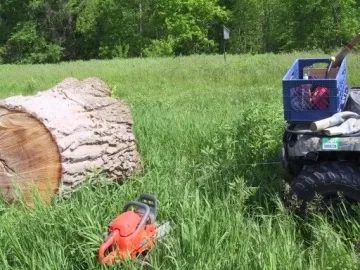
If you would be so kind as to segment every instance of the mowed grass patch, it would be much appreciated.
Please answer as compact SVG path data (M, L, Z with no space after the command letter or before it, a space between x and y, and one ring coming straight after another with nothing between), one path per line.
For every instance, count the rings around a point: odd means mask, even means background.
M309 222L300 222L282 205L283 182L280 165L250 165L255 163L279 161L283 125L281 80L287 69L297 57L319 57L310 53L305 55L300 53L284 55L256 55L228 56L226 64L221 56L199 56L159 59L141 59L63 63L55 65L0 65L0 93L2 97L21 94L30 95L53 86L67 77L85 78L94 76L103 79L112 89L114 96L126 100L131 108L135 123L134 128L140 153L145 165L145 173L122 184L92 184L102 176L94 173L88 180L86 185L75 193L70 199L62 200L51 206L38 205L32 211L20 206L0 205L0 269L106 269L97 263L97 251L107 225L119 212L127 201L135 199L143 192L153 193L159 200L159 221L171 220L173 229L164 242L151 251L150 258L155 269L357 269L358 261L355 247L360 227L355 220L337 226L320 216ZM360 85L357 55L348 58L349 84ZM136 264L129 262L112 269L139 269Z

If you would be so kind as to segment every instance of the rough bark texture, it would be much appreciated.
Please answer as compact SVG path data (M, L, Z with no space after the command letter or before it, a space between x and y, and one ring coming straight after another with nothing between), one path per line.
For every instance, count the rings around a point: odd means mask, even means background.
M48 91L40 92L34 96L25 97L21 96L11 97L0 101L0 118L9 112L25 113L39 121L48 131L56 145L61 164L59 182L62 186L62 190L69 191L78 184L83 181L85 172L92 168L101 168L110 176L118 179L122 179L138 172L141 168L141 162L137 150L135 137L132 130L133 122L129 107L123 101L110 97L110 90L104 82L95 78L91 78L81 81L70 77ZM1 154L6 149L0 149ZM47 148L47 144L41 147ZM10 168L12 164L7 164Z

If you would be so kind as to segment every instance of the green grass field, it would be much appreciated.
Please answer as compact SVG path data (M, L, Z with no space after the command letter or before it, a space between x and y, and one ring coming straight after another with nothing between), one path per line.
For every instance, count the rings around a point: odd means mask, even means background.
M114 96L125 99L131 107L139 150L145 165L145 173L122 184L91 184L92 179L102 176L95 175L69 199L60 200L52 206L45 206L39 203L32 211L21 206L9 206L0 202L0 269L106 269L97 263L97 250L109 222L119 213L126 202L137 198L140 193L147 192L156 195L159 201L159 221L170 220L174 227L163 243L159 243L150 253L150 259L155 269L359 269L357 244L360 239L360 225L355 219L339 222L327 221L325 217L317 216L309 222L301 222L282 205L283 182L280 165L248 165L257 162L279 161L283 123L281 79L295 58L323 55L298 53L285 55L258 55L228 56L226 64L221 56L198 56L162 59L141 59L64 63L52 65L0 65L0 97L23 94L28 95L50 88L68 76L81 79L92 76L101 78L112 87ZM348 59L349 85L360 85L360 56L352 55ZM137 265L130 262L110 269L138 269Z

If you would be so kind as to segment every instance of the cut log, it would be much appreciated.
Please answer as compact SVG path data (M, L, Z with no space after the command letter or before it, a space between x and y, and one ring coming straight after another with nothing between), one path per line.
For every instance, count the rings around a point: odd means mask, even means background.
M28 205L32 205L32 191L34 187L43 201L49 202L54 193L69 192L84 180L86 172L92 169L100 168L110 177L114 179L123 179L137 173L142 169L140 157L137 149L135 136L133 132L133 122L130 109L124 101L110 97L111 91L104 82L96 78L89 78L82 81L72 78L68 78L53 88L39 93L34 96L22 96L10 97L0 101L0 193L8 201L14 201L17 188L23 193L24 198Z

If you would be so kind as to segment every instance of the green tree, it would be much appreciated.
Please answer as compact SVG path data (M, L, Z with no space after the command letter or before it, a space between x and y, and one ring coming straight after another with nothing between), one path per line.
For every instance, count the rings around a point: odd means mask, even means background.
M263 52L273 52L277 53L282 51L286 51L293 43L293 30L294 21L291 15L294 13L290 4L289 1L277 0L264 0L262 4L264 15L262 23L263 41Z
M156 46L162 46L161 44L166 43L173 44L173 48L172 51L176 54L187 54L213 52L217 48L214 40L209 38L209 31L214 24L218 24L226 21L228 17L228 13L224 8L220 7L217 0L159 0L155 2L154 8L156 13L156 18L155 22L158 27L157 31L158 37L162 42L153 42L147 49L147 51L155 51L157 50Z
M354 36L358 31L359 27L358 8L355 0L341 0L335 1L319 0L315 1L305 0L300 2L298 1L292 0L292 2L294 13L294 33L293 37L295 40L293 48L298 49L321 49L328 50L342 45Z
M54 43L50 43L45 40L44 36L40 35L36 29L36 24L33 22L27 22L23 23L19 23L15 30L6 43L2 50L2 58L4 62L11 63L42 63L57 62L61 60L62 54L62 48Z
M78 8L80 4L79 0L32 0L32 8L37 27L41 34L48 42L56 45L61 48L63 60L67 60L76 59L79 53L77 40L79 39L75 32L75 27Z
M249 52L256 53L262 52L264 48L263 40L264 36L263 30L264 10L262 5L262 1L256 0L238 0L235 4L233 12L232 29L232 37L230 43L232 53L245 53Z
M0 11L1 23L0 27L1 37L1 45L0 54L2 62L30 63L57 62L61 60L63 48L55 42L51 41L46 35L46 28L42 27L38 22L36 14L40 1L33 0L23 1L10 0L2 4Z
M76 32L82 36L84 42L83 47L84 57L89 58L110 58L117 57L138 56L140 43L139 26L139 7L137 1L119 0L90 0L82 2L82 7L79 13L76 25Z
M234 3L234 6L232 12L232 19L230 25L232 29L232 37L230 43L230 50L234 53L249 53L278 52L283 50L289 43L292 44L292 28L293 20L291 16L288 15L292 13L289 1L277 0L239 0Z

